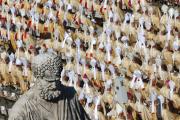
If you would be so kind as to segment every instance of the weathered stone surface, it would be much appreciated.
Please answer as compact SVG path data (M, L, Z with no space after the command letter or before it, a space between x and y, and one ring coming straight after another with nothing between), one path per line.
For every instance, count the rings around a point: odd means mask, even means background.
M61 84L62 83L58 80L60 79L60 74L62 70L61 59L60 57L54 54L50 54L44 53L46 54L42 54L35 57L32 63L32 69L34 76L37 80L36 79L36 84L32 88L19 98L19 100L15 103L13 107L10 111L9 120L89 120L89 118L84 109L79 102L77 98L77 95L75 89L71 87L67 87Z

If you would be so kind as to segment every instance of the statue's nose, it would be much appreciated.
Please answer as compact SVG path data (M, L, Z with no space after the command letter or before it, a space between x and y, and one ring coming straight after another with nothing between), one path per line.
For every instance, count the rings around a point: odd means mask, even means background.
M53 89L54 88L56 87L56 83L54 81L52 84Z
M56 88L56 83L54 82L52 82L49 87L49 89L52 89Z

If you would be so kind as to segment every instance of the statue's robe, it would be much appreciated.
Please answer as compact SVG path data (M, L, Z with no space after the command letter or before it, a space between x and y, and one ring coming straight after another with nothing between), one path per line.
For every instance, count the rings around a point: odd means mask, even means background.
M41 98L40 97L39 95L40 91L35 87L30 89L29 91L19 98L19 100L15 103L13 107L10 111L9 120L90 120L89 116L86 113L84 109L79 102L78 99L76 92L74 89L74 88L62 86L64 88L62 88L60 97L57 100L53 101L47 101Z

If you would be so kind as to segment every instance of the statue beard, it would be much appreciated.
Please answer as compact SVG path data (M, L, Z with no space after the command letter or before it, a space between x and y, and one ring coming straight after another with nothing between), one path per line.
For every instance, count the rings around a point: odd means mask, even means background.
M51 101L55 100L59 98L61 94L61 90L57 88L60 88L60 86L57 87L57 85L53 86L52 83L49 83L49 84L45 86L41 85L39 85L40 95L41 98L47 100L47 101Z
M52 90L54 91L46 89L41 89L40 96L41 98L46 100L49 101L54 100L58 98L59 98L59 97L61 93L61 91L57 90Z

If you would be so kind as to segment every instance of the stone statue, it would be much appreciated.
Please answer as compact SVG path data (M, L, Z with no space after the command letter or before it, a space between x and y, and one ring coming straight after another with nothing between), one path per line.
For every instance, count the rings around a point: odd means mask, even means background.
M43 53L45 54L40 54L34 57L32 61L32 69L33 75L36 79L35 84L32 88L19 98L10 111L9 118L9 120L90 120L84 109L79 102L78 99L76 92L74 88L65 86L61 84L60 79L60 75L62 70L62 66L61 57L52 53Z

